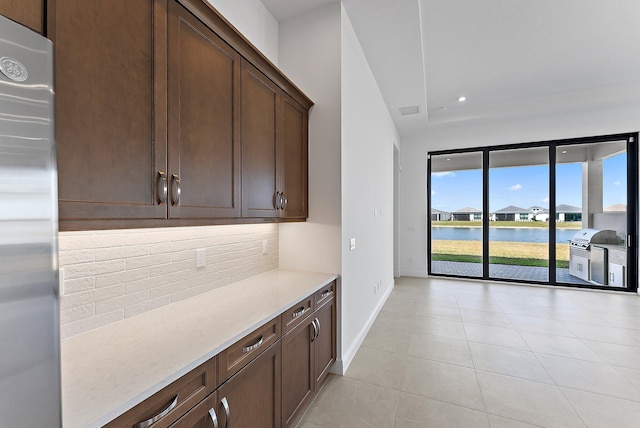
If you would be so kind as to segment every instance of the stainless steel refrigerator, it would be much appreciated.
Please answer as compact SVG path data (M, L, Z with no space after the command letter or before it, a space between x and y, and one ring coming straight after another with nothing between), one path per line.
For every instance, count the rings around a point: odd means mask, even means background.
M0 426L15 428L40 428L61 427L61 420L57 240L57 177L55 157L53 109L52 50L51 42L38 34L0 15Z

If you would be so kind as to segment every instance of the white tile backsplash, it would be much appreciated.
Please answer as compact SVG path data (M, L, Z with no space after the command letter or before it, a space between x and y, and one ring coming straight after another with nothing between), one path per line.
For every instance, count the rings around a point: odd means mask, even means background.
M244 225L74 232L60 232L59 237L59 262L64 271L64 293L61 297L61 336L65 338L190 297L278 268L278 224L260 224L256 225ZM205 249L205 267L196 267L196 249ZM263 239L268 242L268 254L262 254Z

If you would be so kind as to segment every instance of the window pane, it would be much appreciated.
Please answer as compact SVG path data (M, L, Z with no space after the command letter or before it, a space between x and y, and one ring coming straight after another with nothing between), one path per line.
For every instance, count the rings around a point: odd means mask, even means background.
M489 240L489 276L493 278L515 279L542 282L548 281L548 260L549 248L548 244L549 206L549 174L548 147L492 151L489 158L489 207L490 217Z
M556 224L558 248L556 259L556 272L557 282L561 283L618 287L626 287L627 250L623 243L627 233L627 162L626 141L563 146L558 146L556 152L556 199L558 203L556 218ZM571 247L568 242L581 229L593 229L605 232L592 239L592 244L584 248Z
M430 191L431 203L431 256L430 260L432 273L478 277L482 275L482 152L459 154L437 155L431 156L431 187Z

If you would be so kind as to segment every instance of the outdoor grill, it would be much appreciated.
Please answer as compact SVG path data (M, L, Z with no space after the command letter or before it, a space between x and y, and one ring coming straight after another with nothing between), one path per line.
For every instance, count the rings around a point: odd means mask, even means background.
M614 230L600 230L587 228L589 229L583 229L576 233L570 241L570 247L586 250L590 250L591 244L619 244L619 239Z

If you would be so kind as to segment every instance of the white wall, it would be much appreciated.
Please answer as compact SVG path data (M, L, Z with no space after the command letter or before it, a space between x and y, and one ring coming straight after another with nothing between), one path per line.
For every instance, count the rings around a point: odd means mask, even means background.
M380 91L346 12L342 7L342 62L341 66L342 82L342 277L343 284L342 293L343 316L342 325L343 358L347 367L393 286L393 160L394 146L399 137ZM356 248L350 252L349 243L350 238L356 238Z
M281 224L280 229L280 266L285 268L326 271L342 273L340 311L340 343L338 372L345 371L393 285L393 149L399 138L383 99L346 13L340 4L335 3L280 23L280 67L315 103L310 118L309 164L309 218L305 224ZM356 249L349 252L349 240L356 237ZM374 208L380 214L374 216Z
M426 276L426 195L426 155L428 151L541 141L629 132L637 132L640 128L640 101L616 105L600 106L591 110L583 105L560 112L544 114L515 116L508 118L496 118L488 120L473 120L430 126L427 131L418 135L403 138L400 156L400 216L399 220L400 242L400 274L410 276Z
M277 65L279 60L278 22L270 13L264 5L261 0L207 0L257 48L272 62Z
M341 244L341 175L340 164L341 160L340 51L340 5L335 3L280 23L280 69L316 103L310 113L309 132L309 215L306 223L282 224L280 230L280 266L284 268L339 273L342 269L340 250Z

